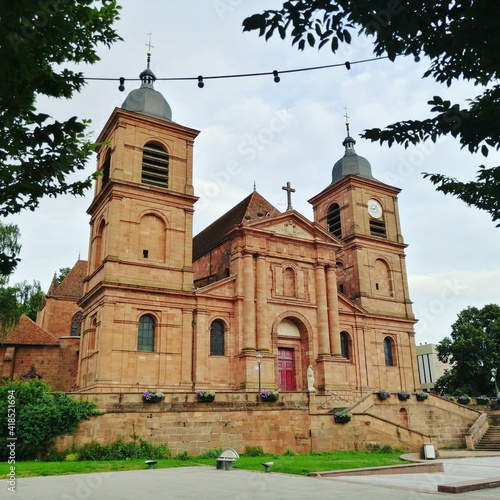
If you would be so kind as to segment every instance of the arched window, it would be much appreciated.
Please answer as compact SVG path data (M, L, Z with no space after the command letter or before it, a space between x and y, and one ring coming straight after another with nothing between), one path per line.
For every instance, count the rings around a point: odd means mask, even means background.
M284 287L284 295L290 297L294 297L297 295L296 290L296 280L295 271L290 266L284 269L283 279Z
M142 162L142 172L141 183L158 187L168 188L169 174L169 154L161 147L153 143L149 143L144 146Z
M385 364L387 366L394 366L394 343L393 339L389 337L385 337L383 342L384 346L384 350Z
M329 208L327 214L327 225L328 231L340 239L342 235L341 227L340 208L338 204L334 202Z
M380 259L376 259L374 265L375 290L375 294L384 296L389 297L393 296L393 287L390 268L384 260Z
M102 188L106 185L109 180L110 176L111 151L109 149L106 154L105 160L102 165L101 167L102 175L102 181L101 186Z
M155 321L153 317L149 315L144 315L139 319L138 338L138 351L149 352L154 352L154 339Z
M74 314L74 315L72 319L70 332L70 336L81 336L82 321L83 317L82 313L83 312L79 311Z
M155 261L165 262L166 257L166 229L164 221L159 217L154 214L147 214L142 217L139 224L139 249L138 254L139 258L148 259Z
M101 263L103 259L104 255L105 228L106 224L104 220L102 220L99 225L95 239L94 246L94 269L98 267Z
M224 356L225 352L225 338L224 325L220 320L216 320L212 322L210 330L210 355L217 356Z
M341 353L344 358L349 359L351 358L350 351L350 347L351 342L350 341L350 337L348 333L344 331L343 330L340 334L340 341Z

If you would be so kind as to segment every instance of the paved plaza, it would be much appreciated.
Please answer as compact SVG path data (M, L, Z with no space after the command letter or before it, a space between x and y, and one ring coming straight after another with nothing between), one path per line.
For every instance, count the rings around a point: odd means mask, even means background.
M446 493L438 493L437 485L489 478L500 478L500 456L490 457L475 457L443 459L444 473L385 474L381 475L319 478L241 470L218 470L214 467L192 467L60 476L25 478L18 479L15 493L9 493L7 480L0 481L0 498L8 500L122 500L157 499L249 500L340 499L398 499L413 500L447 496L459 499L471 499L500 498L500 488L488 489L453 495Z

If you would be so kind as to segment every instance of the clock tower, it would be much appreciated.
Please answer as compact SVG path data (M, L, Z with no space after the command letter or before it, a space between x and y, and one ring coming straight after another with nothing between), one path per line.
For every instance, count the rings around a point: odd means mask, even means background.
M404 250L406 246L401 233L397 199L400 189L383 183L373 177L370 162L356 153L354 146L356 142L349 134L349 127L347 122L347 136L343 142L346 154L336 162L332 170L332 180L329 186L309 201L313 205L314 220L343 242L343 249L337 253L336 265L339 291L371 313L413 319L413 315L408 290Z

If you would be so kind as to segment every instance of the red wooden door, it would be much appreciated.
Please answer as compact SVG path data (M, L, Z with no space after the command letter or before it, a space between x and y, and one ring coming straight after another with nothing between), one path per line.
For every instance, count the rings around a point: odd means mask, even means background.
M280 389L283 391L296 391L295 378L294 349L288 348L278 348L278 370Z

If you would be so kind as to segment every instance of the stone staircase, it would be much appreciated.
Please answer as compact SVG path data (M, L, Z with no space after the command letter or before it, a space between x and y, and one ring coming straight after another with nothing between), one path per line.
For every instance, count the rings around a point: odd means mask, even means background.
M500 452L500 426L490 426L484 435L479 442L475 445L474 449L478 451L496 451Z

